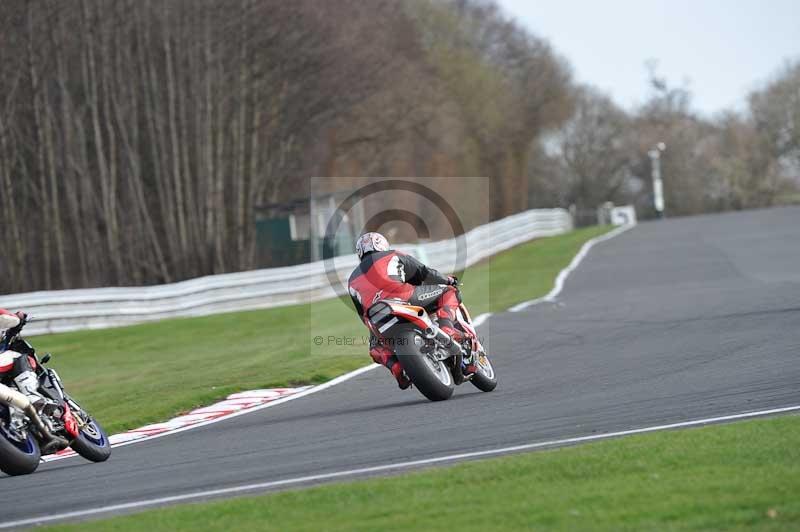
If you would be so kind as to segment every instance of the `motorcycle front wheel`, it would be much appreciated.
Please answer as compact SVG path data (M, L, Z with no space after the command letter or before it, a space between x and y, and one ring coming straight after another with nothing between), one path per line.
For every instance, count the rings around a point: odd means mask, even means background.
M70 447L78 454L89 461L96 462L101 462L105 461L110 457L111 451L110 441L103 428L83 410L79 409L78 411L72 411L76 418L80 417L80 419L84 423L79 423L80 427L79 436L71 442Z
M495 389L497 385L497 380L495 372L491 362L486 354L482 352L477 356L477 371L473 376L471 380L472 384L482 391L489 392Z

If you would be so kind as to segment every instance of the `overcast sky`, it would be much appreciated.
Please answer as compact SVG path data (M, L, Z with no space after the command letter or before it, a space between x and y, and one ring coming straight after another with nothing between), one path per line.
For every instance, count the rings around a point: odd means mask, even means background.
M534 33L549 40L555 49L571 63L576 80L597 86L609 94L620 104L629 108L643 102L649 93L645 63L650 58L658 60L658 73L672 85L687 86L693 95L693 108L708 115L727 107L744 108L747 93L770 79L789 58L800 59L800 0L497 0L505 11Z

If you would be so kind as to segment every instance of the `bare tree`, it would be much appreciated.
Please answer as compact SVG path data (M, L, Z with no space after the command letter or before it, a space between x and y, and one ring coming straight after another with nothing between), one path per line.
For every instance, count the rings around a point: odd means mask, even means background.
M144 285L258 267L254 207L308 194L308 176L488 176L493 179L492 216L504 216L543 201L592 203L626 194L645 205L647 190L626 189L627 183L647 184L646 144L659 139L670 145L663 162L668 200L681 213L769 204L779 201L798 168L798 66L792 66L751 98L751 114L714 122L697 118L688 107L688 94L662 86L647 105L628 116L598 94L572 85L569 66L548 43L520 27L489 0L336 0L76 0L4 0L0 6L0 203L5 213L0 266L0 292L112 285ZM470 201L469 193L455 187L445 192L455 201Z

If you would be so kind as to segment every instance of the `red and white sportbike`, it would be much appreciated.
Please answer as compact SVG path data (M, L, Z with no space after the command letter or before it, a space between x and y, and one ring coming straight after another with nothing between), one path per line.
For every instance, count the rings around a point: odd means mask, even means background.
M37 468L43 455L56 453L67 446L86 459L95 462L101 462L109 459L111 448L107 435L99 424L66 392L59 376L55 370L43 367L52 357L47 353L40 361L33 347L19 335L25 321L6 331L0 339L0 470L10 475L32 474ZM10 361L19 356L26 356L34 369L38 380L41 405L34 405L27 396L18 390L13 380L7 376L11 366Z
M457 323L465 333L465 341L459 345L439 328L435 314L430 314L423 308L401 300L386 299L377 302L370 307L367 314L368 326L383 345L394 350L402 367L413 384L423 395L432 401L440 401L450 398L456 386L468 381L484 392L493 391L497 385L495 371L480 341L469 314L462 302L456 310ZM477 371L465 376L464 369L469 362L477 367Z

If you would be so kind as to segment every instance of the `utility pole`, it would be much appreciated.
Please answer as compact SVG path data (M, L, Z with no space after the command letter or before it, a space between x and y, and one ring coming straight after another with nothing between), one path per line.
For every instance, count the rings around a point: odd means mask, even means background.
M659 142L655 147L648 152L651 162L651 167L653 190L653 196L654 207L658 218L664 218L664 206L663 185L661 174L660 157L662 152L667 148L663 142Z

